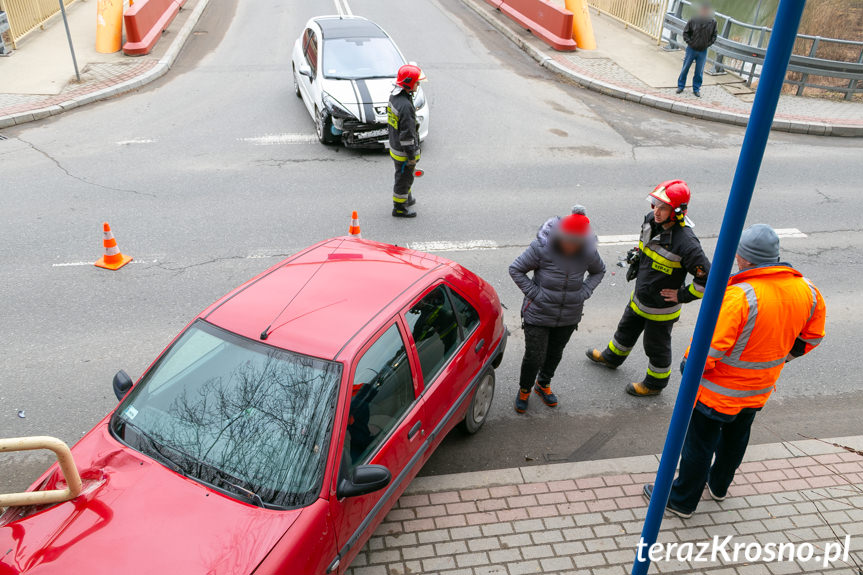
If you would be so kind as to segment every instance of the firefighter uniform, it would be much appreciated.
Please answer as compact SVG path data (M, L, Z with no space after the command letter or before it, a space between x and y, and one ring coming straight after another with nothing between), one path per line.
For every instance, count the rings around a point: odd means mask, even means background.
M623 363L634 347L640 335L644 332L643 344L649 363L643 385L652 390L660 390L667 386L671 373L672 358L671 343L672 327L679 317L683 304L702 298L710 265L698 239L683 218L668 229L655 222L653 212L644 218L639 244L640 255L634 291L612 339L602 354L604 362L615 367ZM667 302L660 293L664 289L677 289L678 303ZM691 284L685 285L687 274L695 276Z
M411 188L415 177L413 166L420 158L420 146L417 127L416 112L411 94L401 87L397 87L390 96L388 108L388 125L390 154L393 159L395 167L395 176L393 192L394 211L403 210L411 203Z

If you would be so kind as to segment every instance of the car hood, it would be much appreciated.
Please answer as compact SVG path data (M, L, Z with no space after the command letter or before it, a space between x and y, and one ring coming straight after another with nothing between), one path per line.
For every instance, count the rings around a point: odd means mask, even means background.
M74 500L53 506L0 527L0 574L67 575L74 573L93 575L150 575L156 573L181 573L185 575L241 575L251 573L299 516L302 510L280 511L266 510L234 500L180 475L115 441L107 431L107 425L105 420L72 449L84 483L84 492ZM65 487L55 479L59 474L51 468L46 488Z
M394 78L372 78L374 79L342 80L324 79L323 90L340 103L363 122L371 123L378 122L386 122L386 107L391 93L394 88Z

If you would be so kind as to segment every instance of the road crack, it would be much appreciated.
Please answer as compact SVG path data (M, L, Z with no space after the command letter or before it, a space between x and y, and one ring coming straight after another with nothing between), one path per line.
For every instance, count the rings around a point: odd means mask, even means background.
M114 187L101 184L91 181L84 177L73 174L69 169L62 165L62 163L47 152L43 150L31 142L20 137L16 138L30 148L44 157L52 163L68 177L88 185L110 191L146 196L157 198L155 194L148 192L144 192L136 190Z

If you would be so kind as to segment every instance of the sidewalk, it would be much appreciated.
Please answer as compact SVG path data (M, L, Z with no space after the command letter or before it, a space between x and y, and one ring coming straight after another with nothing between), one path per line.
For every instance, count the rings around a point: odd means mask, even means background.
M80 83L76 79L62 19L57 17L49 21L45 30L37 30L23 40L10 57L0 57L0 129L59 114L85 104L115 96L138 88L158 78L168 71L210 0L194 0L187 2L150 55L139 57L129 57L120 52L112 54L100 54L95 51L95 35L96 3L80 0L66 8L81 79Z
M351 566L350 575L435 575L486 575L557 574L624 575L630 572L647 505L640 492L644 483L653 481L658 464L658 456L536 466L415 479ZM708 542L734 535L730 549L736 543L810 543L815 547L812 561L772 563L723 559L705 562L667 561L653 563L650 573L702 573L708 575L772 575L806 573L860 575L863 564L863 456L819 441L806 440L751 447L726 500L719 503L704 498L692 519L683 520L666 513L659 542ZM844 540L847 534L852 538L848 560L837 560L829 567L823 567L824 543ZM863 436L826 440L863 451Z
M682 64L683 51L667 52L646 36L592 9L590 13L598 46L596 51L556 52L482 0L461 0L496 29L524 50L541 64L591 90L657 108L693 117L739 125L746 125L755 93L739 78L731 74L712 76L706 74L701 98L696 98L689 89L680 95L676 94L676 80ZM798 133L843 136L863 136L863 103L783 95L778 106L773 129ZM552 0L553 4L564 5L563 0Z

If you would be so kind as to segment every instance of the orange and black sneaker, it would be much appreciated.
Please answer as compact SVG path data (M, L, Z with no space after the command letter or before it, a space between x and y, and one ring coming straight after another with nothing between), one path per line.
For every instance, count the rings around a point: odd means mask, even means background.
M530 390L527 391L519 389L519 391L515 401L515 411L520 414L523 414L527 410L529 397L530 397Z
M543 386L537 382L534 387L534 392L538 395L547 406L552 407L556 407L558 404L558 399L556 395L552 393L549 386Z

